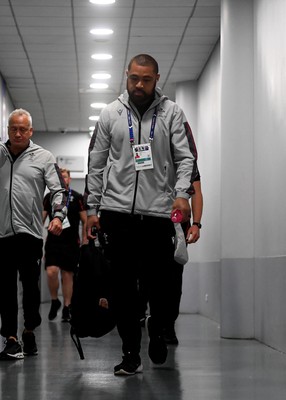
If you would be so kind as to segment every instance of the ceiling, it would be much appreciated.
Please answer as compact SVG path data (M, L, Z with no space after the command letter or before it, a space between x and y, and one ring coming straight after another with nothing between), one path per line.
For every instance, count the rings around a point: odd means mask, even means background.
M220 36L220 0L116 0L115 4L102 6L92 4L87 0L0 0L0 71L6 83L15 108L22 107L31 112L33 119L33 124L35 132L88 132L89 127L95 123L89 120L89 116L99 114L99 111L91 108L90 104L94 102L111 103L125 88L125 70L130 59L136 54L147 53L155 57L158 62L161 76L159 85L168 96L174 100L176 82L195 80L199 77ZM93 90L88 86L95 80L90 77L94 73L104 71L110 73L112 78L108 80L109 89ZM103 40L91 35L89 30L95 28L110 27L115 32L107 39ZM113 59L105 61L95 61L90 56L97 52L112 53Z

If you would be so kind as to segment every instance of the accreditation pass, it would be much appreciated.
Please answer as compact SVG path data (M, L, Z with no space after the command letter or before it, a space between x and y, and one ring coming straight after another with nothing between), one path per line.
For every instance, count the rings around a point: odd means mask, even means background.
M136 171L141 170L149 169L153 169L153 162L152 155L151 146L150 142L145 144L133 145L133 154L135 166Z

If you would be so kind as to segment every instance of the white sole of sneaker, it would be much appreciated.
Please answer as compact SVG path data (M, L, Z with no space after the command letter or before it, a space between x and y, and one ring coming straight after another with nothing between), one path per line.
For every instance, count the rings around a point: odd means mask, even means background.
M6 354L4 357L4 355L0 357L0 360L15 360L24 359L24 354L22 353L19 353L15 354Z
M39 354L37 353L39 352L31 353L24 352L24 356L28 356L28 357L32 356L36 356Z
M130 372L126 371L123 369L117 370L119 371L114 372L114 375L122 376L126 376L135 375L137 373L141 373L143 370L143 365L141 364L136 370L135 372Z

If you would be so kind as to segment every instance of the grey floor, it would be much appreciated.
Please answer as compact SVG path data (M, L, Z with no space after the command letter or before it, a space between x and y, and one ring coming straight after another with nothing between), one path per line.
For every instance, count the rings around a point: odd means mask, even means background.
M152 364L147 355L148 340L144 327L141 354L144 369L143 373L128 377L117 377L113 375L113 366L121 360L121 345L116 330L100 339L81 339L86 359L81 360L69 335L69 324L60 322L60 314L54 322L47 321L49 304L42 304L43 323L36 331L39 355L16 361L5 361L0 363L0 400L109 400L113 399L132 400L273 400L286 400L286 356L254 340L232 340L220 338L218 323L198 315L180 315L177 324L177 332L180 343L177 347L169 347L168 360L163 366L156 366Z

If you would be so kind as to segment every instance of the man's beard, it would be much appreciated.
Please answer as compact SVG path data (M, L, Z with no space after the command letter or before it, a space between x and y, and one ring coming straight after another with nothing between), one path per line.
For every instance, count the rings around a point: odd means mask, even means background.
M155 85L151 94L145 94L147 93L143 90L138 89L134 89L132 92L127 88L130 100L136 105L139 106L143 106L152 102L155 96Z

